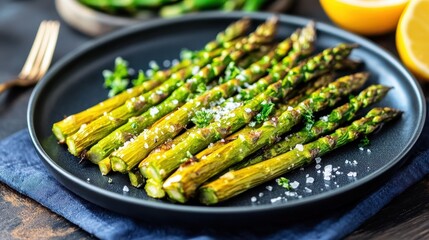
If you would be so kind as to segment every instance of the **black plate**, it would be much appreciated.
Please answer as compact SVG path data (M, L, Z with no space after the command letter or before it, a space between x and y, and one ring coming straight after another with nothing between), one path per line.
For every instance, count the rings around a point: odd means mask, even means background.
M131 188L127 194L123 192L124 185L129 186L127 177L117 174L106 177L101 176L97 167L89 164L78 164L79 159L70 155L63 146L58 145L51 132L51 125L65 116L82 110L106 98L107 93L103 86L102 70L111 68L115 57L120 56L128 60L134 68L146 68L151 59L161 63L165 60L177 58L181 48L199 49L230 23L244 16L250 17L256 26L272 15L267 14L221 13L217 12L191 16L173 20L161 20L132 27L97 40L72 53L54 66L44 79L39 83L34 91L29 105L28 120L29 129L35 145L47 167L60 182L74 193L96 204L121 213L145 219L178 220L194 222L203 220L212 221L228 214L227 222L258 217L273 217L273 214L311 214L328 206L336 207L362 197L365 192L380 183L397 167L401 164L421 133L425 116L425 104L422 92L418 84L399 62L383 50L367 40L325 24L317 23L318 37L317 46L319 50L343 42L359 43L360 47L353 52L352 57L363 59L365 63L364 69L372 73L369 83L379 83L395 87L379 105L393 107L406 111L401 119L385 126L383 130L371 137L370 154L367 149L359 150L357 143L349 145L324 157L321 164L321 171L328 164L343 173L329 181L325 181L322 173L318 173L315 164L286 175L289 179L300 183L295 196L286 196L285 191L273 181L256 188L219 205L207 207L192 203L185 205L174 204L167 201L148 198L143 190ZM278 35L279 39L287 36L294 30L308 23L308 19L281 15ZM305 180L307 174L315 179L314 183L307 185ZM349 177L348 173L357 173L357 177ZM113 179L112 185L107 182L109 177ZM251 201L252 197L256 197L256 202ZM271 202L281 196L279 201Z

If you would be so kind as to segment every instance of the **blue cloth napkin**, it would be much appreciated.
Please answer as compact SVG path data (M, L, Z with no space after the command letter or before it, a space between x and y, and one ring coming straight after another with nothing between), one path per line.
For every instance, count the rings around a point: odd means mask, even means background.
M232 239L236 238L245 239L265 238L274 239L336 239L341 238L352 232L394 198L410 186L423 178L429 171L429 127L427 123L424 130L408 162L385 184L351 209L341 213L335 213L316 222L306 222L290 225L271 227L255 230L240 229L234 230L216 229L210 228L188 229L172 226L163 226L145 223L111 212L86 201L67 190L56 181L45 168L35 151L27 130L20 131L0 142L0 180L21 193L26 195L90 233L101 239L158 239L162 238L175 239L212 239L225 238Z

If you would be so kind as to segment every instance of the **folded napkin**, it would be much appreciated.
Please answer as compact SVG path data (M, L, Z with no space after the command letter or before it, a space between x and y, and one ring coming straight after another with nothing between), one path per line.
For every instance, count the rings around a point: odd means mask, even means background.
M273 239L336 239L341 238L352 232L394 198L410 186L423 178L429 171L429 127L426 123L423 133L406 164L385 184L359 203L349 209L339 213L335 213L315 222L302 222L280 226L262 227L257 230L244 229L231 230L208 228L189 229L172 226L168 226L143 223L137 220L111 212L95 205L77 196L66 189L56 181L44 167L34 148L27 130L20 131L0 142L0 180L21 193L26 195L90 233L101 239L122 239L126 238L153 239L165 238L172 239L192 238L197 239L237 238L244 239L266 238Z

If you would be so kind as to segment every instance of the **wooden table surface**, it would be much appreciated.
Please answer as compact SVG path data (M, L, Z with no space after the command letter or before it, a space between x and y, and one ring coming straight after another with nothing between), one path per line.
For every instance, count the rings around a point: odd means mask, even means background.
M81 229L32 200L5 185L0 183L0 239L88 239L95 238ZM420 239L429 238L429 190L429 175L404 192L358 229L346 238L351 239L378 238L397 239ZM26 121L25 117L28 100L32 89L15 89L0 96L0 139L26 127ZM319 21L331 23L323 12L318 2L314 0L298 0L288 13L307 17ZM63 56L79 44L90 39L69 28L63 23L55 60ZM21 7L31 8L32 4L38 3L44 7L39 9L44 15L45 19L59 19L52 1L41 1L18 1ZM397 56L394 39L394 33L384 35L370 39ZM3 63L2 76L11 76L19 71L20 66L15 64L8 66L9 63ZM20 58L25 59L27 53L24 44L30 45L33 40L28 38L28 42L16 42L16 53ZM9 5L12 1L0 3L0 9ZM3 55L3 59L8 59L12 56ZM0 13L0 28L3 26ZM70 38L76 39L72 45ZM424 89L427 93L428 87L424 85ZM37 11L36 7L28 11ZM61 36L69 36L66 40ZM7 80L0 77L0 81ZM21 6L26 3L29 6ZM61 44L67 42L69 44Z

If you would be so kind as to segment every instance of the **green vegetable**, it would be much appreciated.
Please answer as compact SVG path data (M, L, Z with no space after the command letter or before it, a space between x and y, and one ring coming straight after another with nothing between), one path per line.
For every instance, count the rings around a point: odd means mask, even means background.
M137 86L141 85L145 82L148 81L148 80L145 75L143 71L144 70L139 70L137 78L132 80L132 84L135 86Z
M364 147L370 145L370 141L366 135L365 137L363 137L360 141L359 145L360 147Z
M401 112L397 110L389 108L375 108L368 113L365 117L355 121L348 126L337 130L333 133L305 145L301 148L292 150L286 153L257 164L235 171L228 172L215 181L206 184L199 189L199 198L202 203L209 205L223 201L239 194L247 190L284 174L294 169L310 163L314 159L332 151L359 138L360 136L369 134L373 132L382 124L400 116Z
M276 181L278 185L288 190L289 190L293 189L291 188L289 179L288 179L284 177L281 177L276 180Z
M213 118L213 114L205 110L201 110L196 112L195 115L191 120L198 128L201 128L206 126L211 122Z
M298 144L305 144L317 138L334 130L342 124L353 119L359 110L379 101L386 95L391 88L380 85L372 85L360 92L358 96L352 98L346 103L332 110L330 114L313 123L311 128L305 127L298 131L289 135L283 140L264 150L262 154L246 161L243 161L231 168L235 170L252 165L284 153L295 147Z
M213 122L206 127L198 129L174 148L166 152L158 159L146 160L139 165L143 175L150 173L152 178L157 178L161 181L179 167L182 159L186 157L184 154L187 150L195 154L207 147L211 143L215 142L228 136L250 122L253 117L260 111L262 107L261 103L265 102L274 101L285 96L297 85L302 82L306 82L318 76L327 72L334 66L335 62L345 58L349 55L353 47L346 45L340 45L340 46L326 50L319 54L311 58L305 63L290 70L284 80L272 84L263 92L243 105L235 109L229 114L222 118L217 122ZM141 168L150 168L150 170L144 170ZM288 87L282 87L282 85L288 85Z
M129 82L128 77L129 77L128 68L128 62L121 58L122 57L117 57L115 60L115 64L114 71L106 70L103 71L103 75L105 79L104 83L104 87L110 89L109 93L109 97L112 97L123 91L127 88Z
M274 103L261 103L262 107L261 111L255 116L255 120L258 124L263 122L266 121L273 110L275 105Z
M181 167L166 180L163 187L170 198L176 201L183 203L187 201L194 195L197 188L212 177L226 169L230 166L241 161L246 157L260 149L275 142L278 137L283 135L302 120L304 109L309 109L316 112L333 106L340 101L342 97L359 88L364 84L368 77L366 73L358 73L356 74L347 76L340 78L326 87L312 94L310 98L302 102L294 108L286 111L277 118L273 120L266 121L261 127L253 130L247 134L241 135L235 140L225 145L206 157L206 159ZM316 97L321 97L324 101L312 101ZM186 149L179 145L175 148L183 151Z

